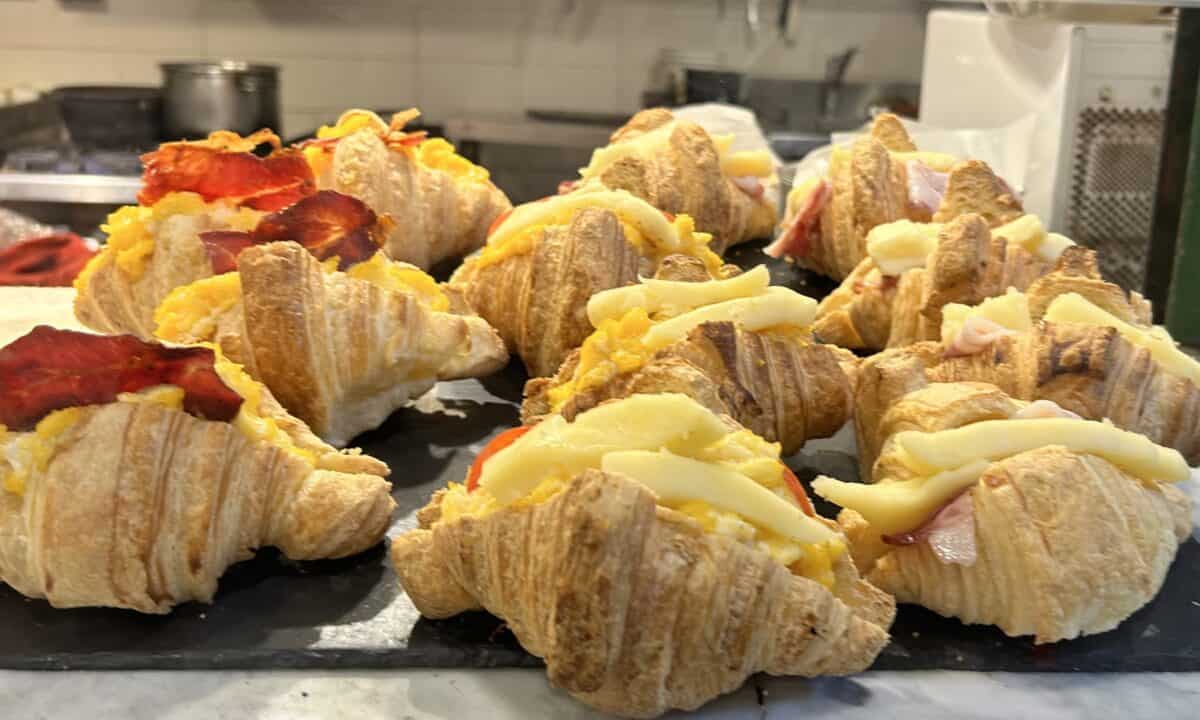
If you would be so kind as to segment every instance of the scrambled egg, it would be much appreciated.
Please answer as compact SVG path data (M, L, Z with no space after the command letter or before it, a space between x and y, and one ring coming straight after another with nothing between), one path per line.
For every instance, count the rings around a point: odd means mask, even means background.
M385 290L406 293L414 296L423 304L432 310L442 312L448 311L450 306L449 300L437 282L429 275L415 266L391 260L384 252L379 251L368 260L350 267L345 273L350 277L368 282ZM336 268L336 261L332 267Z
M79 408L66 408L49 413L39 422L32 433L21 433L10 439L6 428L0 425L0 442L4 451L0 458L9 467L0 484L7 492L23 495L28 478L31 474L45 470L53 456L64 433L78 421L80 413Z

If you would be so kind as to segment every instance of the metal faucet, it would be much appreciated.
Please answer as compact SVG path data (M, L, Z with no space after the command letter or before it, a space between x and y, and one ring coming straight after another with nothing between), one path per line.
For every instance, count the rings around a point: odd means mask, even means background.
M821 122L824 127L831 127L836 117L840 92L845 75L852 60L859 51L858 47L852 46L841 52L830 56L826 61L824 81L821 90Z

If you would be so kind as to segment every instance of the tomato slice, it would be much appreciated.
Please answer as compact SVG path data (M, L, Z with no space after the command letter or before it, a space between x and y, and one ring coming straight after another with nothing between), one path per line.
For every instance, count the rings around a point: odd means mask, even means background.
M506 430L498 435L485 446L477 456L468 474L466 485L468 492L473 492L477 487L483 464L491 457L513 443L532 428L532 426L522 426Z
M804 488L795 474L788 468L784 466L784 479L789 489L799 504L802 511L807 515L811 517L815 517L815 510Z
M509 218L514 209L510 209L502 213L492 222L487 231L487 236L491 236L502 223Z

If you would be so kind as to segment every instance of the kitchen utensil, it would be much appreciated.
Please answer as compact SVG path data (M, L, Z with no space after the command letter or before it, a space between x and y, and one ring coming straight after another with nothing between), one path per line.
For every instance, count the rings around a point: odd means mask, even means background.
M51 92L74 145L82 149L146 149L158 144L162 135L162 92L159 88L134 86L68 86L57 88Z
M232 130L244 136L266 126L281 134L279 102L279 66L226 61L168 63L160 65L164 75L164 126L168 139L201 138L216 130Z

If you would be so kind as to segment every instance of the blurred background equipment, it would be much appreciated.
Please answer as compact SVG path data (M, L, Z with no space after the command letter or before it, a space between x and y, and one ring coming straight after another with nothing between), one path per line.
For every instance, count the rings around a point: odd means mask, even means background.
M164 81L164 131L167 139L200 139L217 130L231 130L245 136L263 127L274 129L282 137L279 95L279 67L275 65L255 64L239 61L224 60L178 63L165 63L161 65Z

